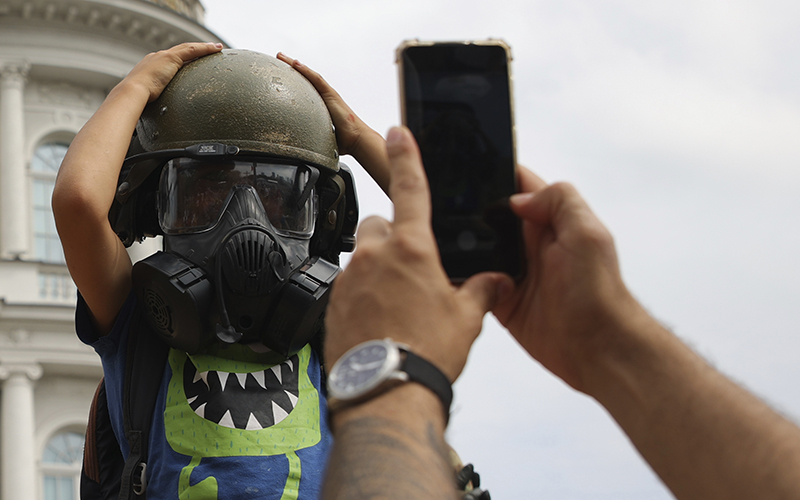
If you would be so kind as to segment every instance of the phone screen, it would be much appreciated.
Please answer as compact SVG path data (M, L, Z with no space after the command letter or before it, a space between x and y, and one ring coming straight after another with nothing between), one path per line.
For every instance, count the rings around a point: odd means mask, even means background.
M489 270L505 272L516 278L522 273L522 246L520 222L508 207L508 197L516 191L515 160L511 95L507 50L504 46L454 43L408 46L401 51L402 82L404 95L404 122L414 135L420 147L431 190L433 213L432 223L444 268L452 280L460 281L478 272Z

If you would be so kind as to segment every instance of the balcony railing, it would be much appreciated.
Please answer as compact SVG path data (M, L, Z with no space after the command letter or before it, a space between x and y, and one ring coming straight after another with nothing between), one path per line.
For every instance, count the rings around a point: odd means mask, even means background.
M39 285L39 297L43 300L48 302L71 303L75 303L77 296L77 289L68 273L58 272L46 272L40 271L38 275Z
M13 259L14 260L2 259L0 263L0 300L7 304L46 305L74 305L77 297L77 290L65 265Z

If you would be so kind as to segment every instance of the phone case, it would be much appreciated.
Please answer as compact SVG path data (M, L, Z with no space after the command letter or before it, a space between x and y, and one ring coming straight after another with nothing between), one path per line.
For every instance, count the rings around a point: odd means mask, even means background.
M510 45L502 39L495 38L455 41L425 41L418 39L409 39L402 41L395 51L395 62L398 66L398 72L400 99L401 123L407 125L405 96L406 96L403 74L403 52L410 47L426 46L430 46L442 44L485 45L502 47L506 53L509 83L509 93L511 108L512 139L514 146L515 162L516 160L516 131L514 111L515 109L513 77L511 61L513 61L513 57Z
M438 243L443 266L454 283L458 283L478 272L490 270L507 272L518 280L525 272L524 250L521 237L521 228L518 220L508 209L504 209L507 213L502 220L507 222L497 226L491 225L496 231L492 239L496 243L489 244L484 230L478 230L478 223L485 224L487 220L485 215L473 219L480 222L466 224L449 225L443 222L448 214L435 210L437 206L442 207L447 204L446 198L435 195L444 191L438 190L432 192L432 203L434 211L433 224ZM513 85L510 63L512 59L510 46L500 39L457 41L445 41L437 42L414 39L404 41L397 47L395 55L398 68L402 123L413 130L419 127L419 115L415 110L413 119L409 117L407 107L412 104L405 99L414 99L418 90L405 88L406 82L405 54L409 49L422 47L451 46L490 46L502 48L506 57L503 69L508 77L508 92L510 129L505 128L509 123L505 118L501 123L505 124L499 130L510 130L510 152L505 145L502 164L504 167L496 171L504 180L499 184L483 182L481 186L506 186L499 190L501 198L493 198L499 200L518 190L515 173L511 172L513 178L505 177L506 168L516 169L516 130L515 132ZM457 59L446 58L441 60L444 68L449 67L450 60L457 68L460 64ZM414 71L430 72L430 62L421 66L415 66ZM462 239L464 235L476 237L466 244ZM464 191L468 193L487 193L482 187L474 191ZM470 185L470 180L453 181L460 185ZM508 140L501 140L498 144L507 145ZM436 215L437 213L441 214L438 225ZM417 61L424 61L426 57L419 57ZM499 135L508 139L504 132ZM416 59L410 53L409 59ZM481 195L481 199L486 199L486 195ZM455 74L461 71L454 68ZM489 65L486 70L493 71ZM473 59L461 59L469 62ZM438 69L438 62L433 66ZM471 178L465 175L462 179ZM445 49L446 54L452 52ZM455 186L448 182L447 186ZM434 191L434 183L430 187ZM510 226L518 226L512 230ZM495 222L500 220L494 217ZM512 219L517 222L508 222ZM503 227L502 232L498 228ZM455 233L458 237L454 238Z

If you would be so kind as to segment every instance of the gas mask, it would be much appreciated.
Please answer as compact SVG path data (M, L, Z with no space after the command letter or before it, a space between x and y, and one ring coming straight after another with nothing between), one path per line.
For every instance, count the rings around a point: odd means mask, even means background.
M133 287L152 326L171 346L194 354L218 342L260 344L288 357L319 333L331 283L339 271L339 254L354 249L358 209L352 173L340 161L332 120L322 97L303 75L274 57L252 51L227 49L184 64L158 98L144 108L121 171L116 195L109 212L109 222L126 247L147 237L164 235L164 250L133 266Z
M154 165L161 165L156 201L158 224L164 236L164 250L135 264L132 275L133 288L142 304L151 325L170 346L191 353L200 352L215 342L261 344L286 357L298 351L320 330L331 284L341 270L338 265L318 255L312 255L312 241L318 217L319 196L317 186L320 176L319 168L298 161L240 152L236 147L213 144L204 144L181 150L139 155L136 163L146 165L148 160ZM163 157L181 153L164 162Z

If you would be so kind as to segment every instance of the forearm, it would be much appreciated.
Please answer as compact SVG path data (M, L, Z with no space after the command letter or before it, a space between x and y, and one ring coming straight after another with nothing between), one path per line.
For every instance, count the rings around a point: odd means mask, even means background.
M679 499L800 499L800 430L755 397L723 376L652 319L640 317L631 323L632 329L618 337L626 340L608 346L608 352L597 358L587 391L602 403L625 431L644 458Z
M328 500L337 499L357 500L364 499L455 498L456 494L453 471L448 461L448 452L443 438L445 425L441 402L430 390L410 382L360 405L340 410L333 415L334 445L329 462L323 497Z
M359 139L353 148L352 155L377 183L385 193L388 193L390 175L389 160L386 150L385 140L379 133L362 122L364 132L359 137Z

